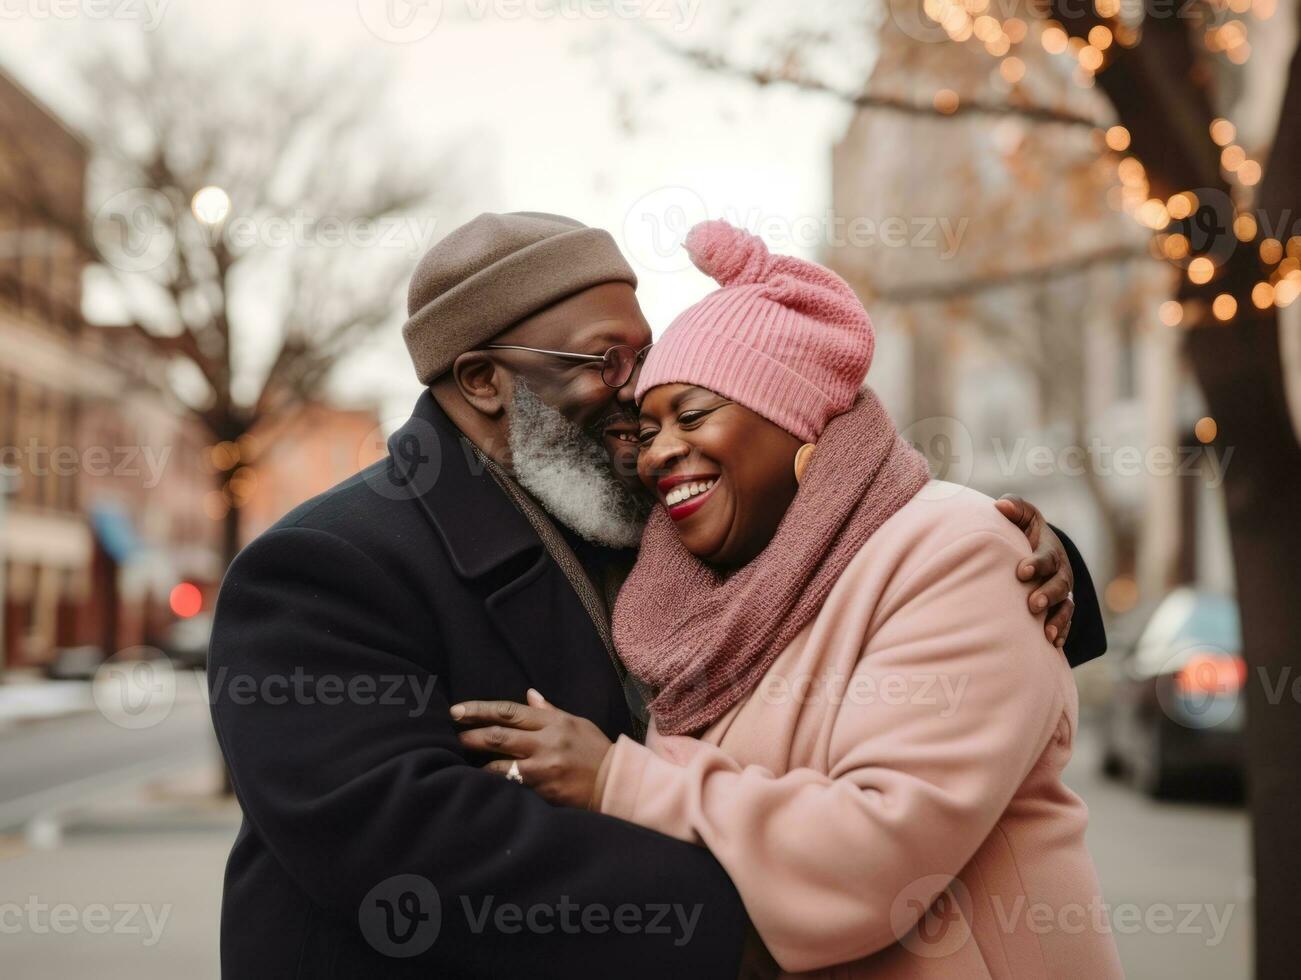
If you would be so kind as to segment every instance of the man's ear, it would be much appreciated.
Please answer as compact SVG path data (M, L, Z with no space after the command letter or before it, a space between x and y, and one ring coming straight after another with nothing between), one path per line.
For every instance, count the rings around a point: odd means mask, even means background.
M450 374L463 398L481 414L494 419L500 417L508 407L512 385L510 375L501 368L489 354L479 351L473 351L459 355L453 363Z

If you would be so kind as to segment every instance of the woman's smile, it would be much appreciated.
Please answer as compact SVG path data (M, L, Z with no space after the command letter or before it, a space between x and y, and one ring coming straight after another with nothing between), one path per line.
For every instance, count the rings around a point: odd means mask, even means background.
M711 497L714 489L721 478L719 474L690 474L667 477L657 482L661 500L665 505L669 516L675 521L680 521L697 512Z

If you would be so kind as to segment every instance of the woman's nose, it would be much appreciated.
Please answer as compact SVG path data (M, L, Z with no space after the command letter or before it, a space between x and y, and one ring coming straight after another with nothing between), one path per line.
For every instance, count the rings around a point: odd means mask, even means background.
M674 464L690 454L690 447L679 439L660 432L650 446L642 449L639 461L639 472L643 480L653 480L667 474Z

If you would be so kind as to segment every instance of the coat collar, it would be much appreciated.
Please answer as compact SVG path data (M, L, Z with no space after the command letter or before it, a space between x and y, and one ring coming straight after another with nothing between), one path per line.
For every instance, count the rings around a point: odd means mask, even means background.
M386 494L417 500L432 524L458 577L474 582L492 624L531 683L564 709L591 717L611 739L633 730L619 671L612 664L599 633L568 578L551 556L526 516L520 512L477 457L471 445L426 390L408 421L389 439L389 457L373 485ZM524 691L496 693L523 700Z
M426 390L420 397L409 420L389 438L386 482L398 495L413 497L420 503L443 542L456 573L466 579L478 579L529 554L536 559L544 547L525 516L516 509L478 459L471 444Z

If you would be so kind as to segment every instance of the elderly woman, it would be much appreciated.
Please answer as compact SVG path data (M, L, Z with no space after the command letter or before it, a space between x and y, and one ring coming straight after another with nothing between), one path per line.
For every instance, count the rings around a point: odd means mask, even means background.
M732 877L761 941L783 972L859 977L1106 978L1122 975L1112 938L1097 917L1101 891L1084 841L1087 808L1061 781L1077 728L1077 695L1067 662L1026 608L1026 587L1006 574L1028 551L1026 539L979 492L929 479L925 460L900 437L874 393L862 387L875 345L870 319L846 283L820 265L770 254L760 240L720 221L696 227L686 242L692 259L722 287L679 316L648 356L639 380L641 478L660 499L615 611L615 643L629 670L650 692L651 729L645 746L623 737L612 746L596 728L552 707L535 691L503 729L467 731L465 744L511 755L524 782L556 803L593 808L709 848Z

